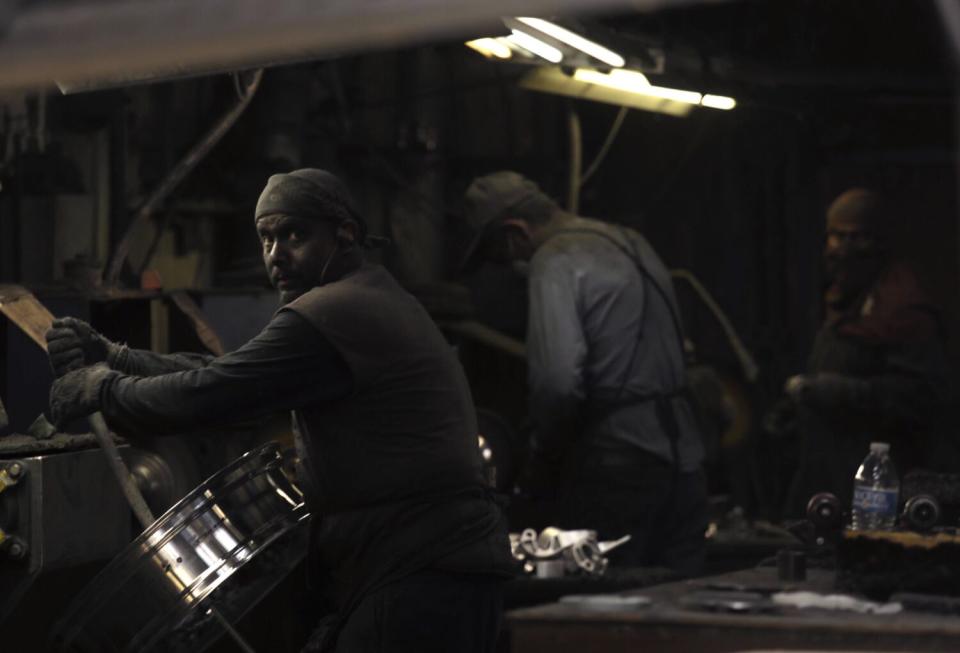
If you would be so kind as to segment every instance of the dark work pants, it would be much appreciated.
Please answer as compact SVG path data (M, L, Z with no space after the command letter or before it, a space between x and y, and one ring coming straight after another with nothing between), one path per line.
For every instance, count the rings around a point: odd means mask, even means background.
M706 480L702 470L686 473L675 473L673 466L653 456L633 456L629 462L625 460L614 464L592 465L576 474L564 493L561 526L568 529L583 528L597 530L601 541L615 539L630 534L632 540L609 555L612 566L656 566L667 567L689 577L700 573L703 567L705 548L704 534L707 525Z
M495 649L502 613L502 579L494 576L449 573L437 571L423 571L389 585L366 596L351 614L340 632L336 647L336 653L492 653Z

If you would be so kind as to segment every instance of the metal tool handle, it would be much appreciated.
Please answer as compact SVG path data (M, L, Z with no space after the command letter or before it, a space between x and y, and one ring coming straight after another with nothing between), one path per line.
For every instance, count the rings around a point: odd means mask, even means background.
M148 528L155 520L140 491L132 477L115 444L101 413L97 412L89 415L89 422L101 448L106 456L111 469L115 475L126 498L135 515L144 529Z

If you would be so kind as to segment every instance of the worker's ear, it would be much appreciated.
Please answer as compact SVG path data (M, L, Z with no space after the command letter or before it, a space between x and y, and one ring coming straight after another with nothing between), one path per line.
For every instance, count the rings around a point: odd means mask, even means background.
M512 218L507 218L502 221L502 224L508 233L512 232L515 234L518 232L523 235L526 239L530 239L530 231L529 226L524 220Z
M335 237L340 245L345 249L351 248L356 244L359 233L359 226L355 220L350 219L342 221L338 226Z
M527 260L532 256L533 250L533 242L529 226L524 220L514 219L506 219L502 222L502 226L507 250L507 255L510 260Z

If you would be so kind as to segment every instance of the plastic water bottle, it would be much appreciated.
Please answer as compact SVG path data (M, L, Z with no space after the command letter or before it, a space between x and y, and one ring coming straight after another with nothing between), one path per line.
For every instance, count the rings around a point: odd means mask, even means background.
M900 484L895 468L889 454L889 443L873 442L870 446L870 451L860 466L855 477L850 529L855 530L891 530L896 522Z

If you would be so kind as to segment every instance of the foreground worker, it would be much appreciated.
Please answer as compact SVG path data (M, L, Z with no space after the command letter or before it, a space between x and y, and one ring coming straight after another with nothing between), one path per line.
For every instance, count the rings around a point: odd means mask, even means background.
M933 463L933 428L942 407L945 374L944 351L939 313L922 290L913 271L893 255L890 236L891 220L884 198L869 189L855 188L842 193L828 208L824 263L827 284L824 296L825 318L811 351L807 373L789 379L785 390L798 409L798 424L802 441L801 460L788 501L787 511L800 515L812 493L827 491L837 494L845 506L850 504L854 474L873 441L887 441L900 472Z
M302 480L313 514L311 553L331 579L339 613L316 646L326 651L338 630L337 651L493 651L500 619L502 581L513 569L501 513L484 488L478 451L476 419L469 389L458 360L423 308L381 267L363 262L366 227L343 183L328 172L308 169L271 176L258 202L255 217L267 271L284 304L261 333L237 351L218 358L193 354L160 355L111 343L78 319L58 320L48 335L50 358L57 376L49 399L56 424L100 410L111 427L124 434L179 432L266 415L282 409L293 409Z
M514 172L498 172L474 180L466 192L467 218L478 233L467 255L468 265L480 257L503 262L528 261L529 306L527 347L531 418L535 428L520 488L535 494L551 486L560 490L563 527L596 529L602 540L631 535L633 540L610 557L618 564L666 566L693 575L702 567L706 521L706 485L702 469L703 447L686 390L683 339L671 276L647 241L635 231L564 212L531 181Z

